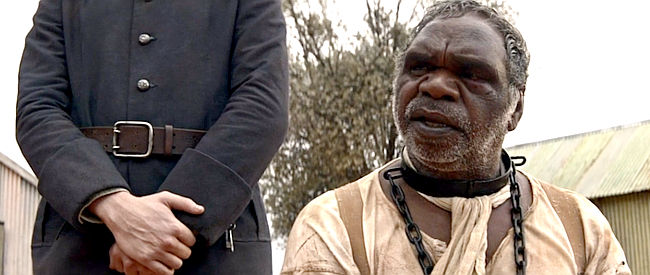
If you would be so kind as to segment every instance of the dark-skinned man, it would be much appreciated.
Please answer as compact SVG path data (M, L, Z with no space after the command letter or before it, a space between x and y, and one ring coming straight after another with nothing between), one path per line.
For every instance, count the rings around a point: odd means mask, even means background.
M505 134L515 129L523 111L523 101L529 58L525 43L519 32L494 10L472 1L440 1L430 8L415 30L403 54L397 60L393 107L395 123L405 144L401 158L392 161L359 180L318 197L301 211L289 236L282 274L526 274L630 274L624 255L606 220L594 205L578 194L551 186L515 169L522 159L512 158L501 148Z
M20 69L17 108L17 140L27 160L39 179L38 189L42 196L35 224L32 245L34 274L226 274L271 274L271 247L267 221L257 182L283 140L288 124L288 79L285 24L279 0L203 0L181 1L151 0L115 1L40 0L33 27L27 37Z

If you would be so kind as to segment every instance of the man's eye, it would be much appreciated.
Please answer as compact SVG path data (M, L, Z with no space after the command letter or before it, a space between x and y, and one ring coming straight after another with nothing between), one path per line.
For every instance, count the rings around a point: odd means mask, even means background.
M425 66L415 66L410 68L410 74L416 76L421 76L427 73L428 68Z
M480 80L481 78L476 74L472 72L468 71L467 72L463 72L460 76L465 79L476 80Z

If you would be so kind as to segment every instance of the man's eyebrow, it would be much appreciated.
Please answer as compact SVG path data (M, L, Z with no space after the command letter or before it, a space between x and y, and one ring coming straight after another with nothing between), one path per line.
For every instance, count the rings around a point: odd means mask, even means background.
M406 52L404 59L406 62L411 61L429 61L429 60L434 58L434 56L430 53L425 51L417 50L410 50Z
M455 66L460 67L464 69L471 69L484 71L496 74L499 72L498 64L494 64L491 62L479 56L472 55L458 54L454 54L448 60Z

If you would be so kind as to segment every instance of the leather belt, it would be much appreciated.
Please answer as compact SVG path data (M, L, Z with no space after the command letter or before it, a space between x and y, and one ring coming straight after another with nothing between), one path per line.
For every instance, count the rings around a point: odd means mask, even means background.
M150 156L151 154L170 155L180 155L188 148L194 148L207 131L201 130L175 128L169 124L162 127L153 127L150 123L143 121L117 121L114 126L88 127L79 128L85 136L96 140L104 147L105 151L109 152L118 157L137 157L141 158Z

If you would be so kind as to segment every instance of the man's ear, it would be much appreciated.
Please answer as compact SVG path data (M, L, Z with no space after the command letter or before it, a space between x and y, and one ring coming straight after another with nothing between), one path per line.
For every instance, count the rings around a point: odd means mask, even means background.
M523 88L517 88L516 93L517 93L516 98L517 96L516 101L517 100L515 109L511 116L510 120L508 122L508 131L512 131L517 127L519 120L520 120L523 113L524 102L525 86L521 87Z

